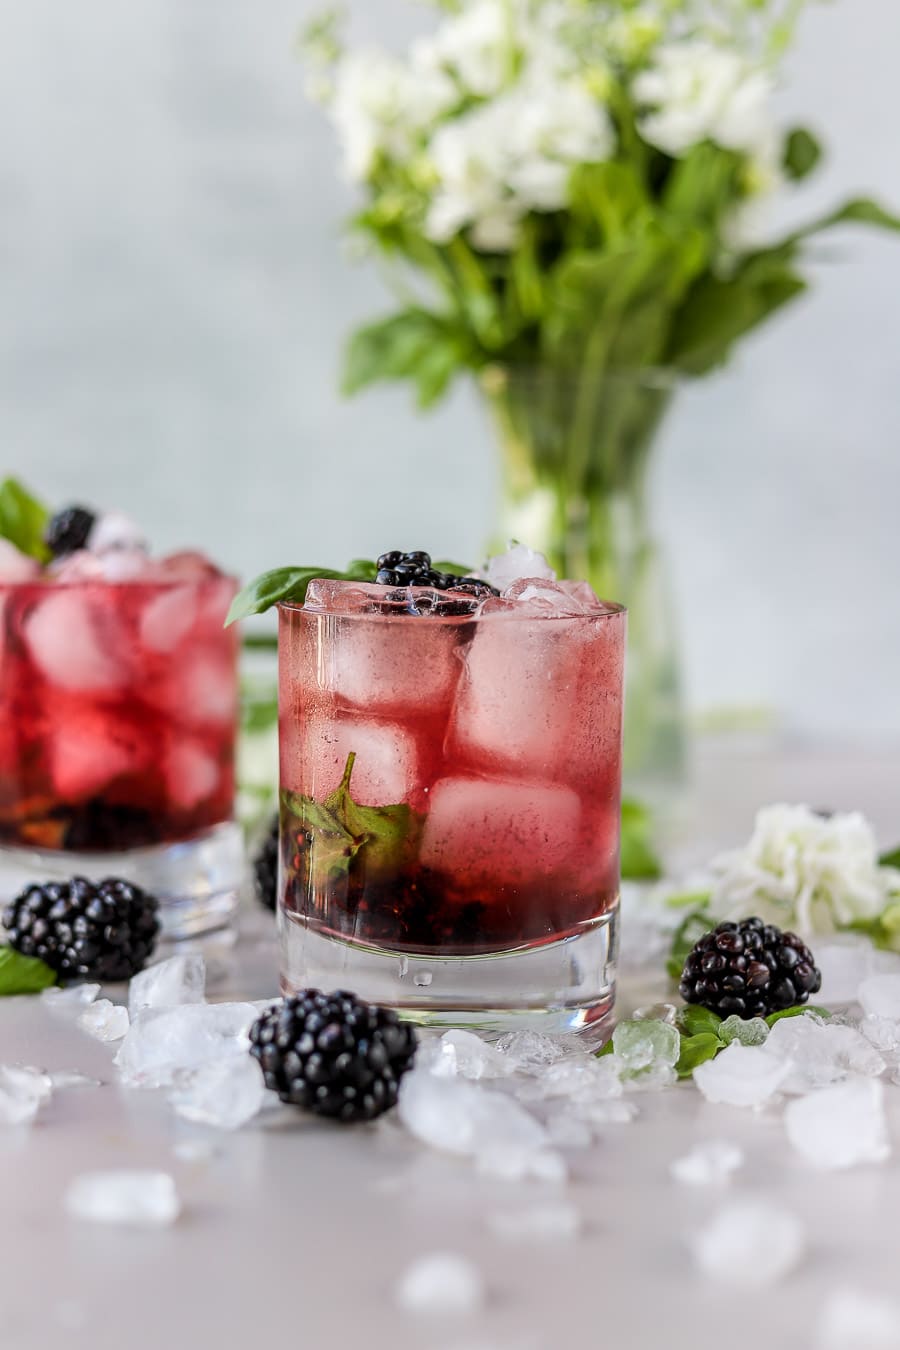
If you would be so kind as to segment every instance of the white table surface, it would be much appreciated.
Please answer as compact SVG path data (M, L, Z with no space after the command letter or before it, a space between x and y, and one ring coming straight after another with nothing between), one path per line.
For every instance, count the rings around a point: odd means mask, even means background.
M787 1148L778 1109L760 1114L707 1104L690 1084L635 1097L641 1112L634 1124L610 1126L593 1149L570 1154L572 1178L563 1194L584 1216L584 1235L570 1242L515 1244L492 1235L485 1218L493 1212L537 1204L560 1194L542 1182L512 1184L477 1176L468 1162L425 1149L390 1121L351 1130L279 1114L229 1134L178 1121L160 1093L120 1089L111 1066L112 1051L48 1012L38 998L0 1000L0 1062L78 1070L103 1081L103 1088L59 1091L32 1127L0 1128L0 1347L4 1350L48 1350L52 1346L105 1350L225 1350L286 1345L305 1350L554 1350L617 1346L629 1350L814 1349L809 1323L828 1291L844 1283L877 1295L898 1289L896 1236L900 1222L900 1088L887 1094L897 1156L885 1164L826 1174L812 1172ZM838 808L858 806L871 815L885 843L900 839L900 753L751 752L732 746L702 752L691 802L691 846L738 843L748 835L753 808L769 799L802 800ZM743 1146L748 1161L727 1194L773 1197L794 1211L806 1227L810 1249L799 1271L772 1288L751 1296L702 1281L692 1263L685 1237L721 1203L721 1193L676 1185L667 1167L700 1139L727 1137ZM155 1231L126 1230L67 1219L60 1198L77 1173L100 1167L149 1167L172 1172L185 1209L176 1227ZM485 1311L473 1317L412 1316L394 1305L391 1287L416 1254L445 1249L466 1254L482 1269L490 1293ZM268 915L252 912L244 920L244 934L209 993L214 997L264 997L277 991ZM187 1138L212 1139L216 1152L204 1161L180 1162L173 1145ZM656 991L625 980L619 1004L626 1011Z

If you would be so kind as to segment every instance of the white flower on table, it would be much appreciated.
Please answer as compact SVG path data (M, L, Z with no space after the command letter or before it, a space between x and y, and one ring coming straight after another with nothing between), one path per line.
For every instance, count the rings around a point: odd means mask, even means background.
M352 51L340 59L335 73L332 114L343 150L345 170L351 181L365 181L372 172L378 155L382 153L394 159L404 159L414 150L417 138L457 101L457 92L451 80L439 70L414 70L403 62L378 49Z
M421 38L413 44L411 54L414 67L424 72L443 71L452 74L465 90L480 97L488 98L496 94L505 86L521 55L519 40L520 4L501 3L496 0L477 0L444 22L433 36Z
M739 53L700 38L662 46L655 52L652 64L635 78L632 88L636 101L647 109L638 122L644 140L677 157L707 139L725 148L754 154L771 138L773 81L766 71L747 62Z
M892 894L900 892L900 870L879 866L877 846L872 828L860 813L837 813L826 818L803 805L771 805L757 813L753 835L745 848L718 856L712 863L713 880L709 910L719 919L739 919L751 914L806 935L830 933L856 920L875 918L883 911Z

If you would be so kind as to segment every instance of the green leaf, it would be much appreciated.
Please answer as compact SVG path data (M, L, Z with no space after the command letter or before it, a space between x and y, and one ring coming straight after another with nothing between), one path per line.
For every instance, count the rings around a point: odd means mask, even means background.
M469 566L455 562L441 561L436 561L431 564L435 570L452 574L465 576L470 575L472 568Z
M352 335L346 350L341 386L344 395L351 395L379 380L412 379L417 387L417 401L421 408L429 407L441 397L453 376L461 368L470 364L469 339L452 320L421 309L410 308L359 329Z
M0 949L0 996L18 995L36 993L57 983L57 974L40 959L23 955L9 945L2 945Z
M690 374L701 375L724 363L738 340L804 291L807 283L782 260L774 261L766 268L760 267L761 255L754 255L755 271L750 271L750 263L728 280L705 274L692 288L674 321L666 357L667 362Z
M310 855L311 877L315 886L321 887L339 876L349 874L351 864L365 841L355 839L335 814L322 804L310 798L282 790L281 802L301 823L304 831L311 838Z
M43 540L50 514L49 510L39 502L14 478L7 478L0 485L0 536L8 540L23 553L45 563L51 556Z
M661 864L653 846L652 833L652 818L647 808L641 803L632 799L624 799L622 803L621 834L621 875L624 880L656 880L663 874Z
M900 231L900 216L888 211L872 199L860 198L850 200L841 207L791 236L789 242L795 242L826 229L848 223L858 223L871 225L893 231Z
M226 626L256 614L265 612L278 603L287 602L302 606L310 580L321 579L373 582L376 574L375 563L369 560L357 559L350 563L345 571L319 567L283 567L262 573L243 588L234 599L226 619Z
M711 230L717 229L723 216L734 204L741 167L741 157L710 142L702 142L676 161L670 173L662 198L662 204L667 212L684 220L695 226L701 225Z
M722 1021L721 1017L713 1011L698 1005L688 1004L680 1011L679 1020L683 1031L690 1037L701 1033L718 1035L718 1030Z
M881 854L879 858L879 865L885 867L900 868L900 846L897 847Z
M785 145L783 160L783 167L788 177L796 181L802 180L814 171L821 158L822 148L817 139L806 128L797 128L790 132Z
M791 1018L811 1013L823 1019L830 1019L831 1013L826 1009L813 1005L797 1005L770 1014L764 1019L771 1028L776 1022L786 1018Z
M666 966L670 978L676 983L680 980L687 957L697 941L714 927L714 922L708 914L700 910L689 913L683 920L673 935L672 946Z
M711 1032L702 1032L695 1035L682 1037L680 1056L675 1067L679 1078L689 1078L698 1065L714 1058L723 1047L717 1035Z

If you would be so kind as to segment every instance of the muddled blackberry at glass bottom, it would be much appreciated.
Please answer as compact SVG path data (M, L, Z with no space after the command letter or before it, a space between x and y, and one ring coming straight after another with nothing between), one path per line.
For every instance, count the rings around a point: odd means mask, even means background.
M383 586L335 581L311 582L304 606L280 606L281 877L280 911L283 987L350 985L364 997L433 1020L521 1025L523 1015L598 1031L612 1006L618 885L622 670L625 618L621 607L599 603L584 584L522 580L501 597L414 586L398 591L394 578ZM416 617L424 601L429 617Z

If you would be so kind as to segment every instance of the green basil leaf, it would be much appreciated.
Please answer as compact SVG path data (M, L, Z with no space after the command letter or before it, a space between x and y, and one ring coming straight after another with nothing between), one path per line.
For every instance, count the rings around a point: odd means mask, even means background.
M826 1009L813 1005L797 1005L770 1014L764 1019L769 1026L773 1026L776 1022L785 1018L791 1018L811 1013L824 1019L830 1019L831 1013Z
M359 861L365 865L367 875L389 874L397 870L412 846L420 824L419 819L406 803L374 807L361 805L355 802L350 793L350 782L356 757L355 752L351 752L348 757L341 783L326 799L325 807L358 844Z
M695 1035L682 1037L680 1057L675 1067L679 1078L689 1078L698 1065L714 1058L723 1047L717 1035L711 1032L702 1032Z
M684 1031L689 1037L702 1033L709 1033L717 1035L722 1021L721 1017L714 1012L698 1005L688 1004L680 1011L679 1020Z
M302 605L310 580L321 579L373 582L376 574L375 563L369 560L356 559L343 571L318 567L284 567L265 572L246 585L234 599L226 619L226 626L251 616L265 612L278 603L285 602Z
M621 810L621 875L624 880L657 880L662 874L661 862L653 846L652 831L652 818L647 808L641 803L631 799L623 799Z
M880 866L889 867L900 868L900 846L883 853L879 859Z
M455 575L467 576L471 574L472 568L466 565L455 562L443 561L437 561L432 563L434 570Z
M7 478L0 485L0 537L6 538L21 552L42 562L46 562L51 556L43 540L50 515L49 510L39 502L15 479Z
M56 984L58 975L40 959L23 955L9 945L0 946L0 996L5 996L35 993Z

